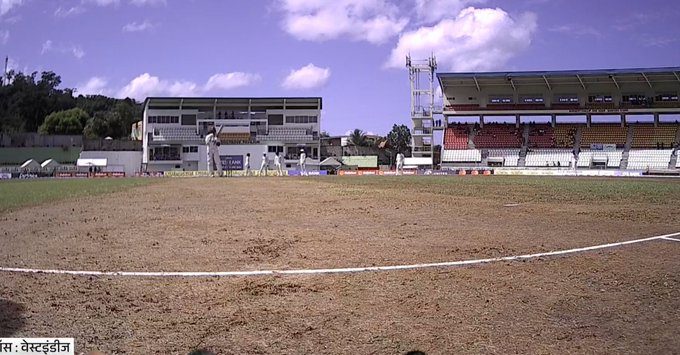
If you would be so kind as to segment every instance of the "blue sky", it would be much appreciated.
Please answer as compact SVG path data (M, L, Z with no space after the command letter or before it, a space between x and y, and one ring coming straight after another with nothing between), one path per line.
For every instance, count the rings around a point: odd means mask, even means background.
M57 0L0 0L0 54L9 56L11 68L24 71L52 70L61 75L64 86L77 88L79 92L142 99L148 95L225 96L323 96L322 128L335 135L357 127L376 134L385 134L394 122L409 124L409 84L402 57L409 52L415 57L425 57L433 51L438 57L439 71L585 69L666 66L680 66L680 1L554 0L501 1L485 0Z

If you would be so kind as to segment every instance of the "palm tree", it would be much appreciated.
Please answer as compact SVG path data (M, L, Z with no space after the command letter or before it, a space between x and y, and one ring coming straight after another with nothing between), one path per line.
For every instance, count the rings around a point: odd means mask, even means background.
M355 146L355 154L358 155L358 147L363 147L368 145L367 137L366 136L365 132L360 129L356 129L350 133L349 138L350 143Z

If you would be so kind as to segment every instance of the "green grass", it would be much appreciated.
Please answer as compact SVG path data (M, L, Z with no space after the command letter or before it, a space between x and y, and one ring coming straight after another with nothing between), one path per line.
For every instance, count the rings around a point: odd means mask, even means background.
M148 178L99 178L97 179L57 179L35 180L13 180L0 182L0 213L28 206L32 206L65 199L84 196L93 196L100 195L139 186L143 186L160 181L160 179Z
M427 192L446 195L498 199L504 201L535 202L639 203L667 204L676 207L680 200L680 180L671 178L667 179L598 178L531 177L492 176L441 177L435 176L406 176L397 178L391 177L325 177L322 182L346 188L362 187L371 189L418 192Z

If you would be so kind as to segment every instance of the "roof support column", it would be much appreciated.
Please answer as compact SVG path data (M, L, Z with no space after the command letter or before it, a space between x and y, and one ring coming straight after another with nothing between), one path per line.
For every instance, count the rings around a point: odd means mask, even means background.
M592 127L591 126L592 120L592 114L588 113L586 115L586 123L588 128Z
M479 116L480 123L480 127L482 127L483 129L484 123L484 116L482 115Z
M626 119L626 115L627 114L623 113L621 115L621 126L624 127L625 127Z
M552 113L554 114L551 114L551 124L554 129L556 126L556 114Z
M654 112L656 113L653 113L654 117L654 127L658 127L659 123L660 123L660 119L659 116L660 116L658 112Z
M520 117L520 115L516 115L516 128L519 129L520 127L521 122Z

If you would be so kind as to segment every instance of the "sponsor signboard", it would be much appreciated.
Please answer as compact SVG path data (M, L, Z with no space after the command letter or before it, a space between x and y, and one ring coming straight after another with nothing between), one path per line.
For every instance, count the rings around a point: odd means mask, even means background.
M321 170L317 171L309 171L307 172L307 176L313 176L328 175L328 172L324 170ZM288 176L299 176L301 175L301 171L297 170L289 170L288 172Z
M12 177L12 174L10 173L0 173L0 180L9 179L13 178Z
M222 167L223 171L236 171L244 169L244 159L242 155L221 155L220 160Z

